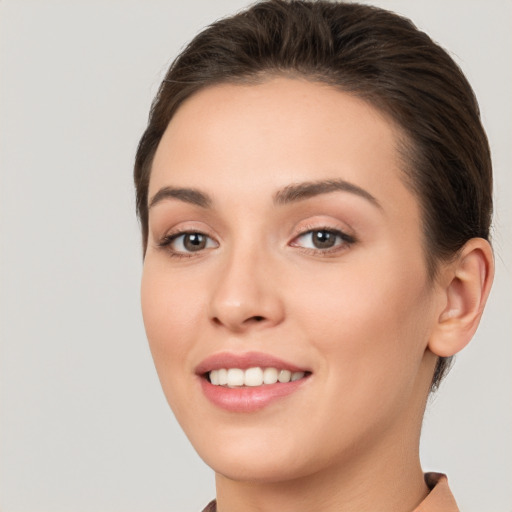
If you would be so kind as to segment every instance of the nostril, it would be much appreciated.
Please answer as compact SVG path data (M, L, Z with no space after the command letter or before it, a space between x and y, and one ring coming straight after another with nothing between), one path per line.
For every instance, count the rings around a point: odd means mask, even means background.
M243 325L247 325L253 323L259 323L265 321L265 317L260 315L256 315L248 317L244 320L242 320L241 324L236 323L236 325L242 326ZM211 319L213 323L219 326L226 325L232 325L228 322L224 322L218 317L214 317Z

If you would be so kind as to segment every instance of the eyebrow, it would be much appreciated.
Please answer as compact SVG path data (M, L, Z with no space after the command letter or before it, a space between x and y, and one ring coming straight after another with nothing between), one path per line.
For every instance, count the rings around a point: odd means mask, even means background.
M319 195L337 191L342 191L354 194L365 199L378 208L382 210L382 206L374 196L364 189L350 182L340 179L325 180L299 183L289 185L277 192L274 196L274 203L280 205L286 204L307 199Z
M340 179L324 180L298 183L288 185L274 194L273 199L275 205L283 205L308 199L320 195L338 191L342 191L354 194L365 199L378 208L382 210L382 206L374 196L364 189L350 182ZM188 188L167 186L160 189L151 199L148 206L149 209L166 199L175 199L204 208L211 208L213 201L209 195L195 188Z
M169 186L160 189L152 198L149 203L148 208L149 209L166 199L175 199L204 208L210 208L213 200L205 193L193 188L180 188Z

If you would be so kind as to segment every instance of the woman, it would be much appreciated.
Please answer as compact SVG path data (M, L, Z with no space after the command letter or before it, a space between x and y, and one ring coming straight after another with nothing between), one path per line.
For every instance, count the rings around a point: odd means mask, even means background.
M138 213L142 223L144 256L142 308L149 343L165 395L183 429L202 458L216 473L217 499L206 510L359 510L400 511L457 509L443 475L423 475L419 459L419 434L428 394L440 384L453 356L469 342L477 327L493 278L493 257L488 240L492 203L490 153L471 87L449 56L409 22L391 13L367 6L324 2L284 2L277 0L257 4L245 12L218 22L199 34L170 68L153 105L148 127L139 144L135 167Z

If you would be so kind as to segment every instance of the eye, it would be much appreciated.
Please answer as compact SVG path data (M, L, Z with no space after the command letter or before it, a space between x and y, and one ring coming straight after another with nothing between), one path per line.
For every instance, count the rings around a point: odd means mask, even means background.
M331 249L335 249L344 245L349 245L355 242L354 238L338 230L330 229L317 229L308 231L295 238L291 245L317 251L327 251Z
M205 249L215 248L219 245L210 237L200 232L183 232L167 236L159 245L162 247L167 247L174 253L178 255L183 254L187 254L201 251Z

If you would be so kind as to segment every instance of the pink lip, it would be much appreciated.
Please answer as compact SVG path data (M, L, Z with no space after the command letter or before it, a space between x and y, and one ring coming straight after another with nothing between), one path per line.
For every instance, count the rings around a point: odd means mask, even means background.
M223 352L212 355L201 362L195 369L195 374L202 375L212 370L226 368L232 368L247 369L253 367L273 367L279 369L286 369L293 372L300 371L308 371L304 368L300 368L295 365L268 354L256 352L248 352L239 354L227 352Z
M310 377L305 378L287 383L280 383L251 387L230 388L222 386L213 385L205 378L200 378L202 389L204 394L214 405L231 412L254 412L263 408L275 401L291 394L298 390Z
M196 367L195 371L199 378L202 390L207 399L215 405L230 412L246 413L258 411L275 401L283 398L297 391L308 381L310 376L291 382L271 384L253 387L230 388L211 384L204 375L210 371L223 368L232 368L247 369L253 367L270 367L289 370L293 372L307 370L270 355L256 352L249 352L244 354L224 353L214 354L203 361Z

